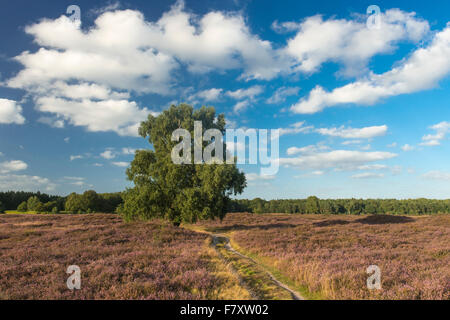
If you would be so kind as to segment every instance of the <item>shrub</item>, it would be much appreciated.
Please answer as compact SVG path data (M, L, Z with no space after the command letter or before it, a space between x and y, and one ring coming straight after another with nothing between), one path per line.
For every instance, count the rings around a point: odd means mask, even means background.
M21 202L17 208L17 211L22 212L26 212L28 210L27 207L27 203L28 202L24 201L22 203Z

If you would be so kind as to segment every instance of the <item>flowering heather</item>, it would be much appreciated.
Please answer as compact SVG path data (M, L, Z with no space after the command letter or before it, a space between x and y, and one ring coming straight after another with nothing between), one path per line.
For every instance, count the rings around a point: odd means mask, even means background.
M217 221L201 223L208 230L230 234L235 248L255 257L269 267L277 269L296 286L305 287L313 294L322 298L337 299L450 299L450 215L424 216L420 217L386 216L349 216L268 214L264 215L235 213L228 215L223 222ZM371 265L377 265L381 270L382 290L368 290L366 283L368 276L365 269Z
M97 214L92 215L0 215L0 299L216 299L249 298L249 294L239 286L237 280L220 261L215 251L207 246L206 235L175 227L160 221L125 224L116 215ZM67 277L66 270L69 265L78 265L81 269L81 290L70 291L66 285Z

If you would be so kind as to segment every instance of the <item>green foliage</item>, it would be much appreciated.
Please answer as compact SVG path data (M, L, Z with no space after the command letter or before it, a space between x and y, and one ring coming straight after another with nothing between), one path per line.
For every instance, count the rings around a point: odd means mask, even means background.
M1 201L0 202L0 214L6 213L5 212L5 207Z
M12 191L8 191L4 192L0 192L0 200L4 205L6 210L16 210L21 203L25 201L25 202L31 197L36 196L40 202L44 203L52 201L57 201L60 209L63 209L64 197L49 195L44 193L36 192Z
M27 203L28 202L24 201L17 207L17 211L22 212L26 212L28 210L27 207Z
M37 196L33 196L29 198L27 202L27 210L30 211L38 211L38 209L42 209L42 204L38 197Z
M310 197L306 199L296 199L274 200L267 201L259 198L251 200L234 200L229 204L228 211L233 212L273 213L289 213L312 214L403 214L415 214L419 215L424 214L450 213L450 200L412 199L406 200L384 199L369 199L365 200L359 199L319 199L316 197Z
M84 204L83 197L84 196L75 193L71 193L67 198L65 204L65 211L72 213L83 212L87 210L87 209Z
M55 214L59 213L59 211L57 207L53 207L51 211L51 213Z
M242 193L246 185L244 174L238 170L235 164L174 164L171 159L172 148L179 143L171 141L173 131L180 128L187 129L194 138L194 121L201 121L203 132L208 129L216 129L225 134L225 118L221 114L216 118L215 109L203 107L194 111L192 107L185 104L177 106L172 106L157 117L149 115L148 120L140 124L139 133L142 137L147 138L155 150L140 150L136 152L134 159L127 171L128 179L134 182L135 187L127 190L123 195L124 204L119 209L125 220L149 219L157 217L168 219L176 224L218 217L222 219L226 214L230 196ZM210 143L204 141L203 148ZM226 148L224 143L223 147L225 152Z

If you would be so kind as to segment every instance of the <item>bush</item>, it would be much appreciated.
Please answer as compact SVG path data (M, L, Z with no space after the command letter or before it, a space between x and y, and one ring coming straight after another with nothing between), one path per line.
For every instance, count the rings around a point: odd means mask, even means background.
M5 212L5 208L2 202L0 200L0 214L6 213Z
M53 207L52 211L51 212L51 213L56 214L60 213L59 212L58 208L57 207Z
M28 202L24 201L22 203L21 202L17 208L17 211L20 212L27 212L28 208L27 210L27 203Z

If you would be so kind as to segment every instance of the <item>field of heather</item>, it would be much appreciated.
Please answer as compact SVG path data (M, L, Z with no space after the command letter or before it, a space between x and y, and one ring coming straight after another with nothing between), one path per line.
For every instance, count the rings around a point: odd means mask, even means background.
M222 223L218 221L202 223L201 227L212 232L230 235L233 247L259 261L272 270L278 270L280 275L295 286L306 289L316 297L330 299L450 299L450 215L422 216L335 216L313 215L291 215L271 214L267 215L245 214L229 214ZM370 265L377 265L381 271L382 290L368 290L366 268Z
M91 215L0 215L0 299L218 299L249 298L248 292L240 287L236 279L218 258L216 252L207 245L207 236L180 228L175 228L161 221L125 224L116 215L93 214ZM81 270L81 290L70 291L66 285L67 277L66 270L69 265L78 265Z

